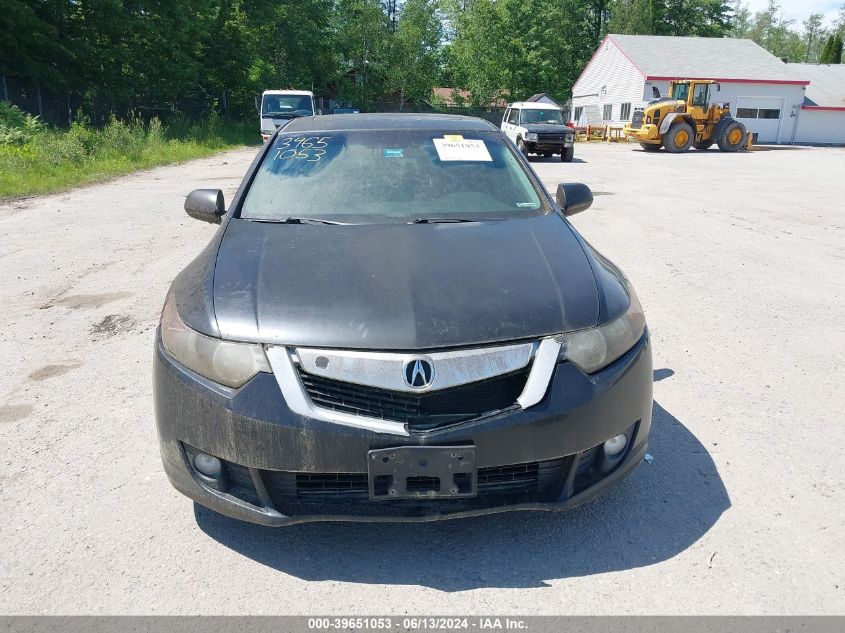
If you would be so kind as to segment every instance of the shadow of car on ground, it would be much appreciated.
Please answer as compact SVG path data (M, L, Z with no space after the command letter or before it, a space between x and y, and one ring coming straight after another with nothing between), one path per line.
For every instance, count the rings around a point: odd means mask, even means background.
M730 506L729 496L706 448L682 423L655 402L649 452L654 456L652 463L642 463L628 478L597 499L569 512L515 512L428 523L311 523L273 529L232 520L195 504L195 518L201 530L223 545L269 567L306 580L326 580L378 584L421 585L445 591L459 591L480 588L527 588L544 586L549 580L624 570L650 565L674 557L700 539ZM672 369L655 370L655 381L671 376Z

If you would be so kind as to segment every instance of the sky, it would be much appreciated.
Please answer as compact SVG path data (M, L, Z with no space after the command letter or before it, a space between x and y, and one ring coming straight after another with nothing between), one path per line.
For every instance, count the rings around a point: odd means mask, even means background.
M832 26L834 20L838 14L840 8L845 0L778 0L785 18L795 20L795 26L800 27L800 22L813 13L821 13L825 15L824 25L828 27ZM768 4L768 0L745 0L749 7L752 13L765 9Z

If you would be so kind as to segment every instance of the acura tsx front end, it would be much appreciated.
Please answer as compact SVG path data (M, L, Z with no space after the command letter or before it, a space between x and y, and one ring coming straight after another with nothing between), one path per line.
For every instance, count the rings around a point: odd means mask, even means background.
M581 238L564 217L589 206L589 191L583 186L562 186L553 201L514 147L486 122L459 117L359 116L296 119L263 148L227 211L218 191L195 191L185 204L190 215L222 224L211 243L176 279L166 298L155 346L154 375L156 417L165 472L175 488L204 506L235 518L274 526L316 520L430 520L517 509L566 509L590 499L633 470L645 454L651 422L652 374L650 342L642 307L625 275Z

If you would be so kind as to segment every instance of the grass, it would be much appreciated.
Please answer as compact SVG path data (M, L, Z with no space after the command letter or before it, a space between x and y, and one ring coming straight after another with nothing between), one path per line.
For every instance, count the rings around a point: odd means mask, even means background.
M159 165L204 157L220 151L258 142L257 123L225 123L216 116L201 122L177 120L164 127L156 118L146 123L140 119L124 121L113 119L103 128L93 128L82 122L76 122L68 129L58 129L43 125L39 121L4 102L0 102L0 199L55 192L72 187L102 181L116 176Z

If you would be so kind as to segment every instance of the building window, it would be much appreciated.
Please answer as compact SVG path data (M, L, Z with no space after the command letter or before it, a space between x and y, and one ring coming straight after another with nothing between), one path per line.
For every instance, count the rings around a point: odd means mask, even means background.
M776 120L780 118L780 109L767 109L763 108L759 109L753 108L738 108L736 118L755 119L765 119Z
M603 121L608 121L612 119L612 104L606 104L603 108Z
M574 108L574 119L576 123L579 121L583 112L583 106L579 106Z
M631 102L621 104L621 110L620 119L623 121L627 121L630 119L631 109Z

